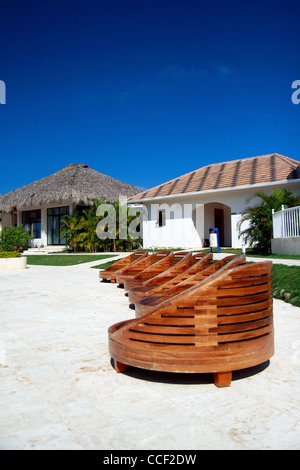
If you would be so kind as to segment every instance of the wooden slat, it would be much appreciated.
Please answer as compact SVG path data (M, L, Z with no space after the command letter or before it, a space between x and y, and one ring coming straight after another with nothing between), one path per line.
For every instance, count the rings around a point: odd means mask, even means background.
M162 329L162 325L136 325L129 331L133 331L137 332L157 334L170 335L203 335L203 334L208 335L211 331L213 329L211 324L207 323L199 324L195 327L195 325L190 326L168 325L164 325ZM220 329L215 328L217 335Z
M238 341L248 339L252 339L258 336L264 336L265 334L270 332L270 327L269 325L263 328L259 328L255 330L252 330L244 332L227 334L228 335L222 335L218 337L218 341L221 343L226 343L234 341Z
M228 324L236 322L243 322L250 321L261 318L271 315L272 310L271 307L269 308L250 313L245 313L232 315L222 316L218 316L218 323L219 325Z
M267 299L263 299L262 301L249 304L247 303L242 305L230 306L227 307L222 305L223 306L218 306L218 316L220 317L230 315L236 315L250 312L248 313L259 311L263 309L270 308L272 308L272 304L273 302L269 295Z
M214 336L212 335L209 336L206 334L196 336L182 335L156 335L144 333L145 334L137 333L131 330L130 335L130 340L133 340L144 343L151 343L151 345L154 343L162 343L165 345L170 345L168 344L177 345L181 344L188 345L202 344L207 345L218 345L217 335Z
M209 332L214 332L222 335L226 333L230 333L234 334L237 332L250 331L257 330L266 326L267 325L271 324L273 320L272 315L268 315L268 316L250 321L245 321L241 322L222 325L219 324L217 328L212 328Z
M180 326L185 325L187 326L207 324L211 325L213 324L217 325L219 320L216 315L210 314L196 316L192 314L186 315L187 314L179 316L171 315L167 316L163 316L159 318L151 316L142 317L143 322L148 325L176 325Z
M169 344L167 343L176 344L194 344L194 336L186 336L180 335L182 336L162 335L156 335L144 333L143 334L135 332L136 331L130 331L130 339L132 340L136 340L149 343L160 343Z

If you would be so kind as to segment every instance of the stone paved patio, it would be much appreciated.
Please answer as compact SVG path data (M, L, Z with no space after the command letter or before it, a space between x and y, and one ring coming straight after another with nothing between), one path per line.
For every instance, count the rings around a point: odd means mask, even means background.
M300 309L274 299L275 335L275 354L269 363L244 371L234 372L231 387L220 389L215 387L210 375L193 375L158 373L129 368L125 374L117 374L111 364L108 352L107 329L112 323L133 317L123 290L112 284L99 282L98 270L90 269L93 262L72 267L54 267L32 266L22 271L0 272L0 405L0 449L64 449L149 450L172 449L176 450L229 449L235 450L260 449L300 449Z

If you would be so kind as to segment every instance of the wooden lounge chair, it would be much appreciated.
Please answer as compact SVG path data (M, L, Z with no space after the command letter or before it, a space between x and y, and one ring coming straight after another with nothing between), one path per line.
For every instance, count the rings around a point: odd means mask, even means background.
M117 261L113 264L105 269L105 270L99 272L99 276L101 280L106 280L110 279L111 283L117 282L116 281L116 275L121 272L121 270L135 262L147 256L148 256L148 252L144 251L137 251Z
M117 372L124 372L128 366L159 371L194 373L213 373L215 386L221 387L231 385L232 371L248 368L266 362L274 354L274 342L272 304L272 262L257 262L243 265L215 273L199 283L160 305L156 310L140 318L120 322L111 326L108 331L109 339L109 350Z
M179 252L175 253L171 252L166 256L162 256L161 260L153 264L133 277L124 281L124 288L127 292L130 289L141 285L147 281L155 277L164 272L170 268L175 265L189 255L189 252Z
M183 292L189 288L196 285L213 274L218 272L222 273L224 270L232 268L232 267L246 263L246 259L244 255L231 255L211 264L207 267L198 268L198 273L188 276L182 282L176 283L176 277L171 285L164 285L150 292L152 296L148 296L135 302L135 316L140 317L155 309L163 302ZM191 272L195 272L194 268Z
M177 284L197 273L212 264L213 260L213 253L199 253L195 254L189 253L180 261L170 268L145 282L140 286L134 288L130 288L128 292L129 302L133 305L137 301L149 296L153 296Z
M124 268L121 273L117 273L116 280L121 286L125 285L124 284L125 280L133 278L136 275L143 270L159 261L170 254L170 251L163 251L151 254L150 254L133 264L129 266Z

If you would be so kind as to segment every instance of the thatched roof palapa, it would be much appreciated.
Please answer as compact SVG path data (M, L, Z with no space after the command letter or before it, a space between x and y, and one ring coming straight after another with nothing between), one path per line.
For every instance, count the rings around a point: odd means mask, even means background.
M29 207L34 207L38 208L53 203L59 203L70 200L76 204L90 204L90 199L100 199L103 197L108 201L117 200L119 196L130 197L142 191L138 188L120 181L92 169L88 165L82 164L71 164L57 172L32 183L12 191L4 195L0 199L0 208L6 212L10 212L14 207L18 210Z

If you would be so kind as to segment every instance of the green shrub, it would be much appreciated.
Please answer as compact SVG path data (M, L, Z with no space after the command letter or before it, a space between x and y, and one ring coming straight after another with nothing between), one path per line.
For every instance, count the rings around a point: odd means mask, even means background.
M28 232L24 228L21 224L20 226L16 227L4 227L0 234L0 251L21 251L27 249L29 245L32 238Z
M9 251L3 251L1 252L0 253L0 258L12 258L21 257L21 254L17 251L7 252Z

